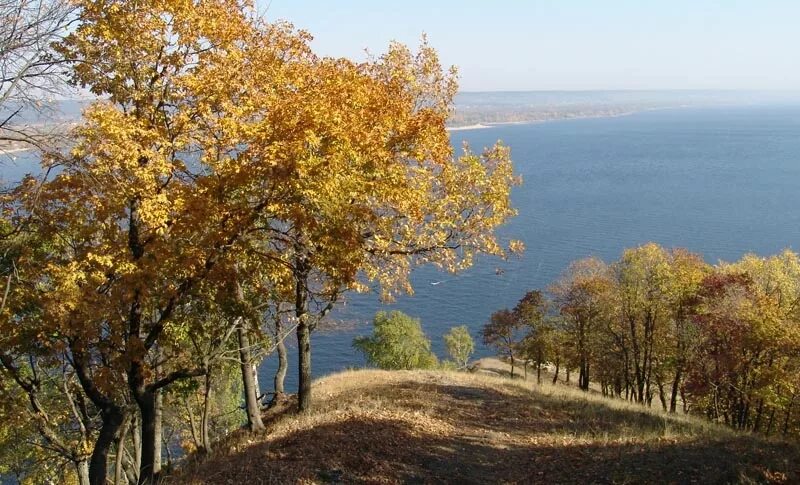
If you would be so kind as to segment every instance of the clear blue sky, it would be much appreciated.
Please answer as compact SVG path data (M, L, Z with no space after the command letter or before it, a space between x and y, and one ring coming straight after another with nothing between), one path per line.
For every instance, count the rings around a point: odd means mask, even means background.
M390 39L416 45L422 33L426 33L432 45L438 49L443 62L459 66L462 90L613 89L800 89L800 0L483 0L257 0L269 19L285 19L315 35L314 47L319 54L362 58L365 47L374 53L383 52Z

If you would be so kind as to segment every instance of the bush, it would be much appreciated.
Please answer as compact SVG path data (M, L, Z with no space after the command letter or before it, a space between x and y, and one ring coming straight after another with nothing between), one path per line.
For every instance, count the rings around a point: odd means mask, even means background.
M459 369L463 369L467 368L468 362L475 348L474 342L466 326L452 327L449 332L443 336L446 348L455 365Z
M373 335L354 338L353 347L363 353L369 364L376 366L382 369L428 369L438 366L438 360L431 350L431 343L422 330L419 319L415 319L399 311L388 312L377 312L373 322Z

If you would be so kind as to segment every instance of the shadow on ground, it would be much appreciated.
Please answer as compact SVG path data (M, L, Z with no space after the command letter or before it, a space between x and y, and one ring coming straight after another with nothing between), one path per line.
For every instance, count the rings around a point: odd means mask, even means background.
M653 414L626 409L612 409L598 403L525 393L518 389L498 390L462 385L439 385L414 382L370 388L369 393L376 393L397 408L411 412L423 406L453 427L449 432L421 430L407 421L359 417L298 431L284 438L255 444L233 455L216 458L193 473L205 483L456 483L762 483L800 483L798 450L786 444L731 433L691 435L690 423L678 424Z

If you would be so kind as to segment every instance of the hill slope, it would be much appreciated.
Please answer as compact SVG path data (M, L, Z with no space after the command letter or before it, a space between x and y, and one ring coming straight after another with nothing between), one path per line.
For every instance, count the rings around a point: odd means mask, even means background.
M526 382L481 374L412 371L404 372L361 370L332 375L315 382L315 408L310 415L300 417L287 413L269 417L268 433L255 438L233 437L207 462L191 465L168 481L172 483L419 483L442 482L471 483L535 482L550 483L659 483L800 482L800 452L792 445L733 432L699 420L648 411L626 403L583 394L567 386L532 386Z

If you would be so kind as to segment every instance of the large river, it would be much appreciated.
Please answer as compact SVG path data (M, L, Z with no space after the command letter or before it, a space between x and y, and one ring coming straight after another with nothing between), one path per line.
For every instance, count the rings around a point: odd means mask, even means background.
M316 333L312 338L315 376L364 364L362 358L350 347L354 336L370 332L369 320L377 310L396 308L419 318L440 357L445 356L441 336L452 326L465 324L478 342L478 331L494 310L513 305L528 289L545 288L575 259L593 255L609 261L618 258L623 249L651 241L670 247L684 247L703 254L707 261L734 260L749 252L767 255L789 247L800 251L800 105L666 109L613 118L576 119L535 124L502 125L484 129L451 132L456 147L466 140L475 150L493 144L498 138L511 147L517 172L524 177L524 184L513 191L513 201L520 214L500 230L503 237L522 239L528 248L522 258L506 261L484 258L470 270L455 276L426 268L417 271L413 278L416 293L390 306L382 306L375 295L352 295L336 317L359 324L346 330ZM269 385L274 360L265 361L262 386ZM286 384L292 389L297 385L294 354ZM486 355L491 351L479 345L477 355Z

